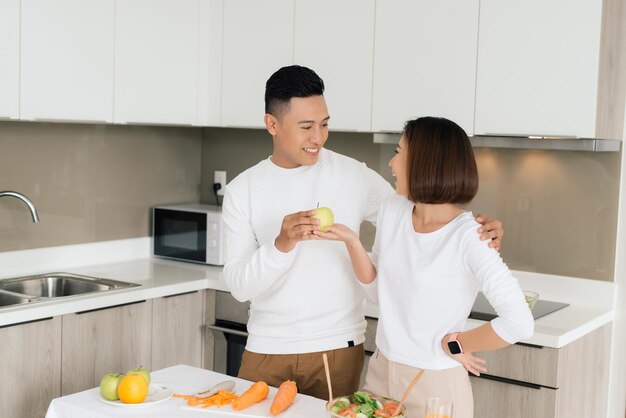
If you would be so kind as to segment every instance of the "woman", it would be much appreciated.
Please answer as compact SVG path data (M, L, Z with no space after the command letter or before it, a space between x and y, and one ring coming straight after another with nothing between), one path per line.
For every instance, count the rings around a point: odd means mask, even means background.
M383 204L378 214L377 231L371 260L354 231L340 224L328 227L328 232L315 232L323 239L342 240L346 245L358 279L379 304L379 318L376 341L377 350L370 360L364 389L376 394L398 399L402 396L409 383L420 370L426 371L407 400L408 416L422 416L428 397L443 397L453 400L456 418L473 417L473 398L467 370L477 375L484 370L484 360L472 356L473 352L497 349L532 336L534 322L519 285L496 251L480 240L475 231L478 226L472 214L463 210L460 206L470 202L478 191L478 175L472 148L466 133L456 123L442 118L424 117L407 122L394 156L389 164L396 181L396 194ZM497 318L475 329L464 331L464 325L479 289L483 292L498 314Z

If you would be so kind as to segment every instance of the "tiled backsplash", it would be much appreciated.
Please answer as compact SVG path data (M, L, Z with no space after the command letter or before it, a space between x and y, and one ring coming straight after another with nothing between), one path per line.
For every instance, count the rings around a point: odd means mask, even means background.
M14 190L24 193L36 204L42 222L33 224L25 205L13 198L0 198L0 251L5 251L145 236L150 233L149 208L159 204L198 201L216 203L212 192L213 170L227 170L228 180L272 153L272 138L263 130L241 129L156 127L0 122L0 190ZM481 181L479 194L467 209L497 217L505 223L505 235L502 257L512 269L612 281L614 268L620 162L620 153L553 152L477 149L476 153ZM391 182L392 178L387 165L395 146L374 144L371 134L332 132L326 146L365 162ZM372 246L375 230L369 225L363 225L361 233L367 248Z
M17 199L6 197L0 198L0 251L5 251L146 236L150 231L149 208L154 205L166 203L197 201L199 197L201 130L185 128L8 122L0 122L0 190L13 190L23 193L33 201L40 215L40 223L33 224L27 207Z

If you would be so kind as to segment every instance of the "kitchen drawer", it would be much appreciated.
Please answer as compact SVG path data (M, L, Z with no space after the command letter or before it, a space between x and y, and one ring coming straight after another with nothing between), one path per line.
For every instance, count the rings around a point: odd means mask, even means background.
M474 416L482 418L555 418L557 390L540 386L532 387L527 385L493 380L481 377L479 378L470 376L474 400Z
M487 374L500 377L554 388L558 388L558 363L559 350L552 348L522 344L514 344L503 349L487 352L474 353L478 356L484 358L487 362Z
M377 324L378 320L374 318L366 317L367 325L365 336L364 348L365 350L373 353L375 351L376 347L375 341L376 337L376 332Z

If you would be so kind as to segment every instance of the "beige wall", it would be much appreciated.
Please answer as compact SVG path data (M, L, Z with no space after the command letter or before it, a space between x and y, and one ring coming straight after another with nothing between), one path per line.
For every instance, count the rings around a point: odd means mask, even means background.
M13 190L23 193L35 203L40 216L39 224L32 223L27 207L19 200L9 197L0 198L0 251L5 251L145 236L150 233L149 210L152 205L167 203L199 201L201 130L187 128L93 125L10 122L0 122L0 190Z
M537 151L477 149L476 154L481 180L479 194L467 209L497 217L504 222L506 232L502 254L509 267L513 269L613 281L620 164L620 154L558 151ZM226 170L229 181L242 171L271 154L271 138L264 130L225 129L212 128L203 130L202 200L207 203L215 203L211 187L214 170ZM374 144L371 134L331 133L326 146L365 162L391 182L390 172L387 165L395 146ZM367 247L371 247L375 229L365 224L360 233Z
M504 222L506 233L501 255L512 269L609 281L613 281L620 172L620 153L599 153L564 151L538 151L479 149L476 154L480 175L480 189L477 196L467 209L496 216Z

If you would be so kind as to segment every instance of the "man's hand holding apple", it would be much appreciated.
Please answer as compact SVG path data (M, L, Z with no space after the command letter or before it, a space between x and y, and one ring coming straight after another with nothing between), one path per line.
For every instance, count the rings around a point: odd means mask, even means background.
M320 226L320 221L314 217L316 213L315 209L312 210L302 211L287 215L283 219L280 233L274 243L278 250L285 253L290 252L295 247L298 242L306 240L317 239L313 232L319 230Z

